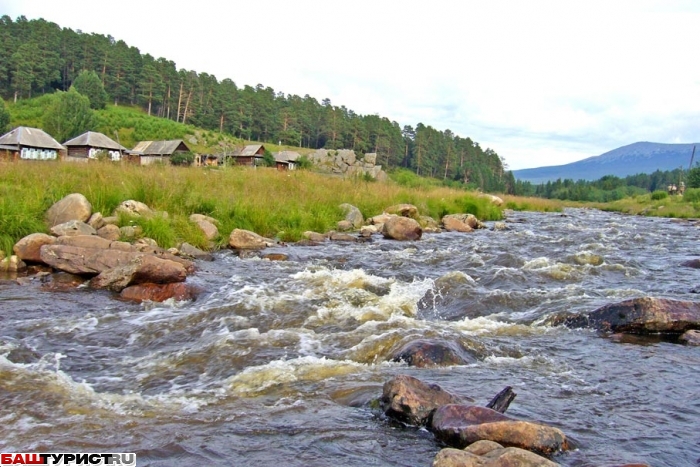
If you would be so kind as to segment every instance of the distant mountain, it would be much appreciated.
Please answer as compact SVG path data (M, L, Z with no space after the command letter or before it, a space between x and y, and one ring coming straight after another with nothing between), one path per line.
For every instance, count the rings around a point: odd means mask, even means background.
M657 170L665 171L688 167L694 146L698 146L695 161L700 160L700 143L678 144L667 144L647 142L637 142L605 153L576 162L563 165L518 170L514 170L513 174L516 180L529 181L534 184L538 184L559 179L588 180L597 180L607 175L614 175L620 177L624 177L641 173L652 173Z

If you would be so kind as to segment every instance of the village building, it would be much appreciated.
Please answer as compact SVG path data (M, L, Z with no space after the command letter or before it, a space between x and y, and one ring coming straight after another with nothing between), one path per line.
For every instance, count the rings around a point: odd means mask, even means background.
M64 145L67 149L66 161L71 161L86 162L91 159L95 160L102 156L111 161L120 161L123 154L127 152L127 149L103 134L98 132L89 131L77 137L65 142Z
M65 151L65 148L52 137L42 130L37 128L23 127L18 127L0 137L0 158L13 161L18 160L58 160Z
M292 151L282 151L275 154L275 162L277 170L281 171L292 170L296 169L296 162L301 156L298 152Z
M221 165L221 161L224 156L212 154L202 154L195 156L194 165L200 167L204 167L217 166Z
M232 157L236 165L241 165L252 166L261 165L265 151L265 147L262 145L256 144L258 145L249 145L233 153L230 157Z
M174 155L180 153L188 153L190 150L183 140L166 140L164 141L141 141L131 150L132 156L136 158L141 165L149 165L153 163L170 163L170 158Z

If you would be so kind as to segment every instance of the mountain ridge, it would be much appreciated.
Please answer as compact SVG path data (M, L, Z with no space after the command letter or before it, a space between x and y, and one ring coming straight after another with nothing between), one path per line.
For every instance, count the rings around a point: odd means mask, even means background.
M657 170L666 171L680 168L687 169L694 146L700 146L700 143L682 143L674 144L649 142L641 141L617 148L602 154L567 164L526 169L514 170L513 175L518 180L539 184L559 179L586 180L590 181L597 180L607 175L613 175L619 177L624 177L641 173L652 173Z

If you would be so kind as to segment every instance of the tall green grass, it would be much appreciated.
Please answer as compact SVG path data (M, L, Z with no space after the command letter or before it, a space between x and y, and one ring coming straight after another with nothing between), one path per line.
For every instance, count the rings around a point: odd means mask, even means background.
M346 180L305 171L278 172L274 169L233 167L209 169L155 165L146 167L105 162L76 163L45 161L0 163L0 248L6 249L21 237L34 232L47 232L43 214L52 204L68 194L76 192L84 194L92 204L94 212L111 215L120 202L131 199L143 202L156 211L166 211L169 216L158 216L148 219L121 219L121 225L141 225L145 235L156 240L163 247L175 246L183 240L201 247L208 247L203 235L188 219L192 213L207 214L219 220L220 237L216 240L221 246L227 243L229 233L235 228L251 230L264 236L289 241L299 240L305 230L324 232L335 228L344 215L338 205L348 202L358 207L365 217L377 215L390 205L404 203L416 204L421 214L439 219L445 214L469 212L484 220L501 219L501 210L476 194L444 187L405 187L390 183L384 184L354 179Z

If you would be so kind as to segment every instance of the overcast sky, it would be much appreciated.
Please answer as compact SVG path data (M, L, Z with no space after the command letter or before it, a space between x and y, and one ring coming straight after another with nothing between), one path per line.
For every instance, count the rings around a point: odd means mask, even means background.
M546 0L418 0L247 0L177 2L80 0L0 0L0 14L12 17L42 18L72 29L111 35L146 53L176 61L177 67L213 74L220 80L230 77L238 86L263 84L286 94L310 95L320 101L328 97L334 105L343 105L361 114L377 114L405 125L422 123L472 139L495 150L514 169L563 164L599 154L635 142L688 143L700 141L700 62L697 45L700 41L700 1L593 0L582 1Z

